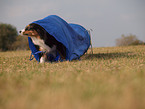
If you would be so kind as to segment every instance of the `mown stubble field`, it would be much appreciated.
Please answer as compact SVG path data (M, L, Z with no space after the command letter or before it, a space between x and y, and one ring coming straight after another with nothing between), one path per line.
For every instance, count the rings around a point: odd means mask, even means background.
M39 64L34 60L29 62L30 51L18 51L4 52L0 52L0 109L145 109L145 46L131 46L127 47L115 47L97 48L93 48L94 54L92 55L88 54L84 55L80 61L79 60L70 62L66 61L65 62L51 63Z

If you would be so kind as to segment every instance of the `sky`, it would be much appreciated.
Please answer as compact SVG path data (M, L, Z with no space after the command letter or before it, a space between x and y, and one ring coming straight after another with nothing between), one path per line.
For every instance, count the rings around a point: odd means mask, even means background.
M79 24L85 27L86 29L91 30L91 36L93 47L107 47L116 46L115 41L116 39L121 37L121 35L136 35L139 40L145 41L145 0L0 0L0 22L3 23L11 24L17 28L17 31L24 29L26 25L27 25L36 20L42 19L43 18L49 15L58 15L69 23L74 23Z

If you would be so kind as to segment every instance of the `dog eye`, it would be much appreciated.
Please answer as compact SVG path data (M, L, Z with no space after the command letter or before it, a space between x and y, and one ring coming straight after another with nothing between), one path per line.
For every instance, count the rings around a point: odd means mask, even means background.
M26 31L35 30L33 29L28 27L24 30Z
M25 31L29 30L28 26L26 29L25 27Z

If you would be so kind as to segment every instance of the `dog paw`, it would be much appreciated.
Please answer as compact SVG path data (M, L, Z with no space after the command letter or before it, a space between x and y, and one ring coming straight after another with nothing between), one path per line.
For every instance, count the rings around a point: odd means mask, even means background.
M40 63L45 63L45 57L41 57L40 59Z

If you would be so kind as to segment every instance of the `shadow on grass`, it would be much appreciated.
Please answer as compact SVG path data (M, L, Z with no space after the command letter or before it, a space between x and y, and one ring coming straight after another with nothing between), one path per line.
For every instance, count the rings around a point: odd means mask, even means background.
M125 52L121 53L105 53L91 54L85 54L82 58L83 60L87 59L91 60L89 59L96 59L94 58L101 59L109 59L122 58L132 58L136 56L134 53L130 52Z

